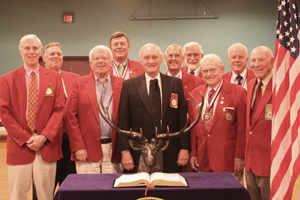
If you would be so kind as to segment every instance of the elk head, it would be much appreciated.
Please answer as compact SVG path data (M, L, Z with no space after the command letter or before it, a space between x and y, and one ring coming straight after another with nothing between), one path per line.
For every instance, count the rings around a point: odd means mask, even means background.
M150 144L143 134L142 129L140 129L140 133L136 132L132 132L132 129L129 131L118 128L115 123L113 117L109 118L108 110L112 100L113 92L106 107L104 106L102 100L102 94L98 105L98 109L103 119L116 131L121 134L127 135L132 139L129 139L129 143L132 149L141 151L141 157L145 163L148 169L150 167L147 171L151 173L155 171L154 167L158 164L157 160L158 160L157 156L160 152L166 150L169 144L169 139L173 138L177 138L186 133L197 124L200 119L200 114L204 103L198 104L196 100L190 92L189 94L195 103L198 113L194 121L188 126L189 119L189 115L187 113L187 118L186 122L184 126L180 131L173 133L169 133L169 128L167 125L167 133L157 134L157 127L156 130L155 137L151 139ZM135 140L131 140L135 138L139 138L138 142ZM203 96L201 92L202 102L203 102Z

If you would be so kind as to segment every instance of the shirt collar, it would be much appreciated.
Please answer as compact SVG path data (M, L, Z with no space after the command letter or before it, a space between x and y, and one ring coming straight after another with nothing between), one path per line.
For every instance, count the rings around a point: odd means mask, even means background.
M195 70L194 71L194 75L197 75L198 76L200 72L200 67L199 67ZM191 71L187 66L188 70L188 73L192 72Z
M262 81L262 83L264 86L268 86L267 85L272 77L273 75L273 69L272 69L268 76L264 79L262 80L259 79L259 81Z
M145 73L146 83L148 83L153 79L157 79L159 83L160 81L161 83L161 80L160 71L157 76L155 78L151 78L147 73Z
M182 70L179 70L181 71L174 76L175 77L182 79ZM167 75L169 76L173 76L168 70Z
M110 83L111 82L111 78L109 73L105 80L105 83ZM98 78L94 73L95 83L98 84L102 84L98 79Z
M25 72L28 77L30 77L32 72L34 72L35 73L38 78L39 76L39 64L38 67L34 68L36 69L32 69L28 67L24 64L24 66Z
M240 74L243 78L244 79L245 79L247 70L247 66L241 74ZM232 78L235 80L238 75L233 71L232 72Z
M118 61L113 60L113 61L116 67L117 66L118 67L120 63L116 62ZM128 61L128 58L126 61L122 63L124 65L124 69L127 65Z

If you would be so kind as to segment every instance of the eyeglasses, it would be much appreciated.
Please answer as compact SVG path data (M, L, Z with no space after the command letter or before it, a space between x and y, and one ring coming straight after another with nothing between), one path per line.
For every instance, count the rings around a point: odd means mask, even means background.
M218 68L210 68L212 69L201 70L202 74L204 75L208 74L209 71L211 75L212 74L213 74L217 72Z

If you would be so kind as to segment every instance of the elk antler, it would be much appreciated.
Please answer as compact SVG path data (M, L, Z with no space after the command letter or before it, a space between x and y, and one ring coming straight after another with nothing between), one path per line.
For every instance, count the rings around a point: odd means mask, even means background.
M111 103L114 92L112 92L112 93L107 106L104 106L103 103L102 98L103 92L101 95L100 100L98 104L98 109L100 113L100 114L105 121L115 130L119 133L126 135L129 135L131 138L136 137L141 138L139 139L144 140L145 138L142 133L142 130L140 130L140 133L136 132L133 132L131 128L130 131L124 130L123 130L117 127L114 120L113 115L111 115L111 120L110 118L108 112L109 114L109 107ZM102 110L100 109L102 108ZM103 112L101 111L103 110ZM101 108L100 107L101 105Z
M201 104L200 102L201 106L199 105L193 95L189 92L188 92L189 94L192 98L195 103L197 111L197 115L194 121L187 127L189 119L189 116L187 112L187 118L186 122L184 126L180 131L173 133L170 134L169 131L169 127L166 128L168 129L167 133L165 133L157 135L157 139L160 139L167 140L171 138L178 137L187 132L195 126L199 121L201 116L201 112L203 107L203 102L204 98L202 94L200 92L202 100Z
M115 130L119 133L127 135L131 137L131 138L136 137L137 137L142 141L146 140L142 133L142 129L140 129L140 133L136 132L132 132L132 130L129 131L123 130L117 127L113 118L113 116L111 116L111 120L108 113L109 107L111 103L114 91L112 94L106 107L103 105L102 96L104 94L101 94L100 100L98 104L98 109L103 119ZM169 133L169 127L166 128L168 129L167 133L157 134L157 130L155 138L158 139L167 140L171 138L178 137L187 132L197 124L200 119L201 113L201 111L203 107L203 96L201 92L200 95L201 93L202 102L200 107L193 95L189 92L189 94L192 98L196 105L197 113L197 115L194 121L188 127L189 116L187 113L187 118L186 122L184 126L180 131L173 133Z

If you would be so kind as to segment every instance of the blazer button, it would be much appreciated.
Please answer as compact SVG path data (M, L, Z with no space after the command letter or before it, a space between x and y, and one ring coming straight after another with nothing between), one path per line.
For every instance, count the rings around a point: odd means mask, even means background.
M100 128L99 124L98 126L98 130Z
M210 137L210 134L208 134L207 137Z
M97 138L98 141L100 141L100 138Z
M63 125L61 125L61 128L63 128Z
M249 134L252 135L252 131L250 131Z

